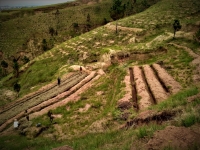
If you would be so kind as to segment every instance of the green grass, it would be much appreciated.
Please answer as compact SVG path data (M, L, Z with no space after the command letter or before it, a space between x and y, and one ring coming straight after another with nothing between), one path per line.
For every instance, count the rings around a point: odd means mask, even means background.
M145 125L137 128L136 131L136 135L138 139L144 138L148 138L152 137L154 132L158 130L161 130L165 128L165 125L159 125L152 123L151 124Z
M51 50L41 55L22 73L18 79L12 78L12 74L2 79L0 83L0 88L11 87L16 80L21 84L22 88L20 92L20 97L56 79L58 75L64 74L71 70L67 68L73 64L80 64L87 65L87 63L94 59L100 60L103 54L109 54L111 50L115 52L133 52L150 53L146 55L148 59L133 59L121 64L114 64L105 71L106 75L102 76L95 82L93 86L81 94L80 100L76 102L70 102L64 106L59 107L52 111L54 115L62 115L62 117L53 119L60 127L63 134L67 136L65 140L59 140L60 136L56 134L56 127L50 125L50 121L46 114L32 120L34 127L39 121L42 125L50 127L39 137L31 139L18 135L14 136L0 136L0 149L28 149L28 148L45 150L60 146L67 144L74 149L85 149L92 150L101 149L114 150L118 149L127 150L131 148L133 142L140 140L149 139L155 131L160 130L170 123L162 125L150 124L136 128L132 128L127 130L119 130L118 127L127 123L120 118L123 113L117 107L117 101L125 95L123 90L124 86L123 80L128 67L134 64L152 64L159 61L164 61L164 66L167 70L175 79L181 83L184 89L163 102L149 108L156 111L175 109L179 109L183 110L183 114L179 114L179 118L175 120L175 125L189 127L200 122L198 106L200 102L198 99L190 103L187 102L187 97L195 95L200 92L197 87L193 87L192 76L192 72L195 68L191 67L190 63L193 59L183 50L167 44L171 42L181 45L183 44L196 52L198 47L196 44L186 38L176 38L175 40L169 39L159 42L155 41L150 47L146 47L146 43L150 42L159 36L167 36L167 32L173 33L172 23L174 18L180 19L183 26L187 23L195 23L198 19L195 17L186 22L185 16L189 16L192 11L196 12L198 1L194 4L195 0L188 4L184 3L179 7L179 3L186 2L185 0L178 1L169 1L163 0L149 9L141 13L119 20L119 24L126 27L141 27L146 31L141 35L137 35L129 31L120 31L117 35L113 30L112 32L105 27L100 27L95 29L90 32L82 34L64 42ZM19 35L20 40L11 39L10 41L6 41L0 48L8 49L6 55L12 54L11 50L24 43L23 39L27 37L29 39L40 34L41 31L46 31L42 37L33 39L39 43L42 38L49 38L47 29L49 24L55 26L51 15L46 13L14 19L2 24L1 28L10 32L5 33L5 39L11 36L15 37ZM79 23L84 23L88 11L94 22L100 22L101 18L94 18L97 14L103 17L109 18L107 12L99 10L104 10L109 7L110 1L106 1L98 5L93 6L86 5L68 9L62 9L60 19L62 20L59 31L59 36L55 38L55 42L63 41L68 38L68 29L71 23L79 20ZM80 57L85 51L89 57L85 62L79 61ZM129 39L136 36L142 40L138 43L130 43ZM18 28L25 28L25 26L31 26L30 31L24 30L22 36L19 32ZM129 110L130 115L128 119L133 119L137 114L134 110ZM91 107L85 112L79 112L80 108L84 108L89 103ZM161 46L168 51L160 53L156 50ZM102 128L95 128L94 123L101 123ZM56 139L45 138L44 135L53 135ZM183 7L191 7L191 10L183 11ZM12 26L16 21L20 22L13 29ZM64 56L60 51L70 53ZM98 91L100 91L104 94L96 96ZM96 132L90 133L96 131L103 129L102 133ZM136 2L142 5L142 0ZM85 12L80 16L80 11ZM37 29L38 25L42 29ZM169 146L165 149L171 149ZM77 20L73 19L77 16Z
M164 101L156 105L149 108L149 109L153 109L157 108L156 109L161 111L162 110L167 109L171 109L175 108L179 106L183 106L187 104L187 97L195 95L198 93L199 93L199 92L198 88L194 87L187 89L180 92L176 94L171 96L171 97Z
M186 116L181 120L181 125L187 127L189 127L195 124L196 123L200 123L200 118L198 113L198 116L197 116L193 114L190 114Z
M116 109L115 107L118 99L122 98L122 93L121 89L123 83L121 82L123 79L125 75L125 71L123 69L116 66L111 66L113 67L110 67L107 73L110 76L103 76L95 83L94 87L89 89L81 94L82 99L76 102L70 102L64 106L59 107L52 111L54 115L59 114L63 116L60 118L55 118L54 121L61 125L63 129L63 133L70 134L70 138L76 136L86 130L86 131L91 129L88 128L92 125L93 122L100 120L104 120L112 112ZM45 125L47 125L50 123L48 118L46 114L33 120L33 125L37 124L39 122ZM112 121L108 120L105 120L105 126L107 129L111 129L113 125ZM88 103L90 106L89 110L85 112L80 112L79 110L80 108L84 108ZM97 91L102 91L103 93L102 95L98 96L96 94ZM65 125L67 122L67 126Z

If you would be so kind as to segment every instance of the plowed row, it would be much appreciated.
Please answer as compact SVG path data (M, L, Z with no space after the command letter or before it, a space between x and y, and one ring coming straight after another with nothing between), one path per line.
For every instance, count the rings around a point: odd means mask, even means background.
M29 114L39 111L44 108L58 102L74 93L88 82L92 80L96 75L96 72L92 72L88 75L87 73L81 73L83 74L76 73L72 74L65 79L60 86L55 85L51 85L46 88L42 90L40 90L34 94L30 94L27 99L27 95L24 99L20 99L22 100L7 106L3 109L2 110L0 116L0 131L2 131L5 127L11 123L12 123L14 118L22 118L24 115L24 110L28 109Z
M139 109L141 110L146 108L153 104L159 103L165 100L172 94L174 94L178 92L181 88L180 84L176 81L174 80L172 76L167 73L166 70L159 65L157 64L152 64L154 65L150 65L136 66L132 67L133 71L133 79L135 82L134 87L135 85L136 91L137 99L136 101Z

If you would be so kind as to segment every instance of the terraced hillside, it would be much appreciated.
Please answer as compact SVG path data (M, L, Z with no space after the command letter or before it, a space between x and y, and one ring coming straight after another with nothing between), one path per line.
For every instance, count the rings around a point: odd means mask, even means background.
M58 85L55 83L50 84L45 87L41 88L41 89L22 98L1 108L0 115L1 120L0 121L0 129L1 131L8 125L13 122L13 119L19 119L23 117L24 117L25 110L28 110L29 114L34 113L49 106L61 101L67 97L71 95L83 86L92 80L97 75L94 71L89 74L85 73L73 73L69 74L62 79L62 84Z
M1 121L0 149L54 149L61 146L76 150L91 149L100 149L111 150L122 149L126 150L151 149L199 149L200 147L198 140L200 137L200 91L200 55L199 42L192 38L197 35L200 27L199 19L200 1L196 0L162 0L145 11L135 15L121 19L117 21L118 31L116 35L116 22L111 22L103 26L81 35L66 41L41 55L20 68L20 75L17 79L11 74L1 80L0 87L9 86L16 81L21 85L21 89L19 93L20 99L13 99L11 103L4 104L0 112L4 121ZM78 74L72 72L73 65L82 66L88 70L88 73ZM176 32L176 36L174 39L173 26L174 19L178 19L182 26L181 30ZM18 130L14 130L12 124L14 118L19 118L21 125ZM65 75L61 78L63 86L58 87L55 82L47 86L49 82L56 81L57 77ZM54 119L52 124L47 115L48 110L52 110ZM30 120L28 122L24 116L24 109L28 109ZM36 103L31 104L29 100L33 99ZM17 113L11 112L17 108ZM37 97L41 95L41 102ZM11 140L14 144L8 144ZM38 122L42 125L37 127ZM69 81L71 78L75 82ZM9 120L4 119L8 116ZM13 89L5 89L8 91ZM78 85L76 80L79 80Z
M170 95L175 94L181 90L182 88L180 84L176 81L174 80L172 76L167 73L165 69L164 69L158 64L154 64L152 65L134 66L129 68L129 71L128 78L130 78L130 86L132 93L132 95L127 97L131 97L129 98L131 104L133 101L136 110L143 110L151 106L159 103L167 99ZM123 102L124 104L124 98L123 98L118 102L121 106ZM125 99L125 102L127 102L127 99Z

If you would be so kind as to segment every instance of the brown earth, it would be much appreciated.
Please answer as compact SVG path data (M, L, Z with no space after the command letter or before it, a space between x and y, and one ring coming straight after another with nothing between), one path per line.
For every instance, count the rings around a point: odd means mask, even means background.
M74 150L72 148L66 145L61 147L55 148L51 149L53 150Z
M139 103L139 109L141 110L146 108L153 104L153 101L151 95L150 95L148 90L147 87L147 86L144 80L144 77L143 77L141 69L137 66L134 66L134 76L136 84L136 87L137 93L140 97L140 99L138 103Z
M125 86L126 84L125 91L126 93L123 98L118 101L118 106L120 109L123 105L123 107L129 108L132 106L127 106L128 104L131 105L135 103L134 101L133 103L132 95L137 95L136 98L136 102L139 107L139 110L144 110L150 106L157 103L161 102L165 100L172 94L174 94L178 92L182 88L180 84L176 81L174 80L172 76L167 73L164 68L163 68L158 64L153 64L152 66L148 65L138 66L134 66L133 69L133 77L134 85L136 90L133 94L131 88L132 88L129 74L128 72L124 79Z
M153 136L152 139L149 140L145 147L147 147L144 149L158 150L166 148L171 148L179 150L200 149L200 144L199 140L200 136L200 133L195 132L192 130L188 128L184 127L181 127L169 126L162 130L156 131Z
M153 64L153 68L155 69L161 80L163 82L167 85L164 85L169 88L169 92L173 94L175 94L180 91L182 87L181 86L178 82L173 79L172 76L169 75L164 68L163 69L160 65L156 64Z
M143 66L145 77L146 78L150 88L155 98L157 103L161 102L166 99L168 98L168 94L166 92L162 87L161 83L159 81L156 77L153 71L149 65L145 65Z

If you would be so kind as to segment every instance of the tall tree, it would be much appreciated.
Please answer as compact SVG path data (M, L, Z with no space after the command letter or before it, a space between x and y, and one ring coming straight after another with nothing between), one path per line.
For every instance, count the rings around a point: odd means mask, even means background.
M20 57L20 56L16 59L15 57L13 60L13 67L15 76L18 78L19 74L19 66L20 68L18 61Z
M182 26L181 25L179 21L180 20L175 19L177 20L174 20L173 26L174 30L174 37L172 38L176 38L175 37L176 32L180 30Z
M110 12L110 17L115 21L116 21L116 34L118 32L117 27L117 21L115 20L117 20L123 17L124 15L124 13L126 9L126 5L124 5L122 4L122 0L113 0L113 4L110 9L109 14Z

